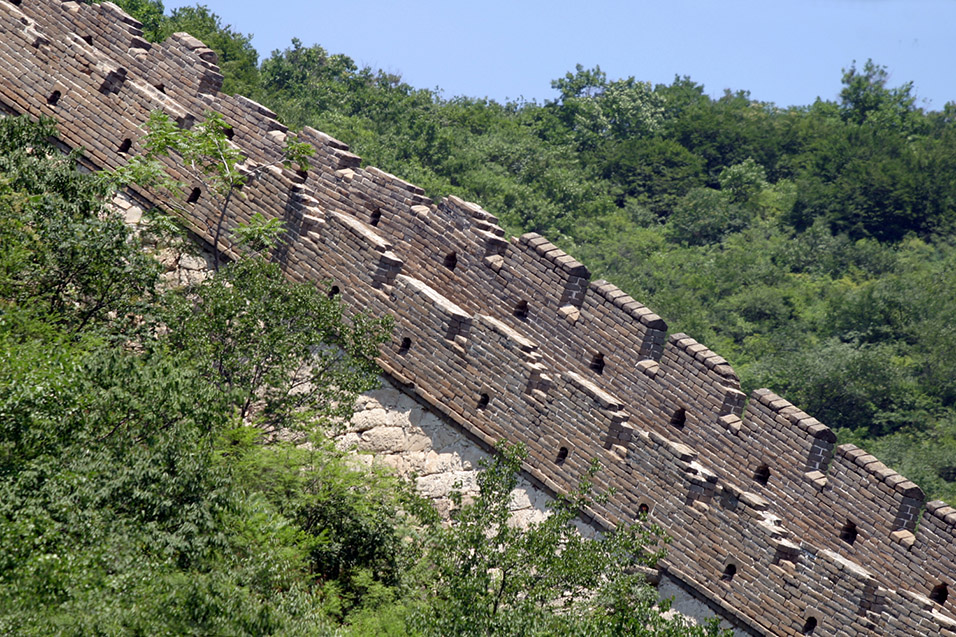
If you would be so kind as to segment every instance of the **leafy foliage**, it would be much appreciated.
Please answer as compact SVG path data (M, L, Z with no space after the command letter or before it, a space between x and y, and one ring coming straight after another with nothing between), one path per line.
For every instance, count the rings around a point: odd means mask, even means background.
M663 552L652 550L661 540L662 530L650 525L624 526L596 540L585 539L572 524L579 511L592 501L590 478L600 469L596 464L575 493L558 497L546 519L525 529L510 523L511 497L525 453L522 447L501 443L493 460L484 463L479 478L480 494L466 505L458 493L455 501L459 509L451 526L437 529L428 558L434 562L435 575L427 605L411 618L411 624L424 635L533 635L556 634L579 635L721 635L714 624L707 628L689 628L681 617L666 621L655 606L657 601L636 566L654 564Z
M658 130L663 118L663 100L654 93L650 84L636 81L633 77L609 82L599 66L587 71L577 64L575 74L568 73L564 78L552 82L552 87L560 91L560 99L550 104L557 112L559 118L568 126L579 149L588 150L597 147L603 139L631 139L644 137Z
M145 126L147 133L143 141L146 151L144 155L136 157L114 173L113 178L118 183L134 183L166 191L167 199L173 201L182 194L183 184L169 178L160 163L160 158L178 157L192 178L202 184L202 190L215 198L219 212L213 235L214 269L219 269L219 246L225 219L233 198L242 195L241 187L275 165L296 166L301 170L308 169L308 159L315 151L310 145L298 142L294 134L287 138L281 155L270 162L246 166L246 158L230 140L231 128L219 113L207 112L203 121L187 129L182 127L160 109L151 113ZM201 192L194 192L195 197L201 196Z
M312 286L286 284L275 267L258 258L232 264L218 277L194 289L162 293L155 287L159 266L142 248L136 234L104 206L111 179L76 171L77 155L63 156L47 143L53 123L6 117L0 121L0 265L0 567L0 633L24 635L126 633L195 634L328 634L332 622L369 601L397 595L408 513L416 503L392 482L348 466L337 452L316 443L310 451L262 445L257 429L239 424L238 413L253 398L263 402L263 418L276 426L341 417L358 391L375 381L372 355L388 324L359 317L346 326L338 303ZM297 369L307 369L316 386L304 391L291 387ZM351 591L349 606L328 603L329 587ZM335 553L354 552L336 562L320 556Z
M300 421L314 424L317 417L326 423L351 415L353 396L377 384L376 368L372 361L377 352L377 345L388 338L390 323L388 319L373 320L358 314L348 326L343 321L341 301L320 291L313 283L287 283L278 265L254 258L232 263L195 288L171 297L168 312L162 318L170 332L165 346L190 355L199 369L208 370L206 379L236 406L240 418L248 418L256 407L262 408L256 419L273 427L289 427Z
M45 120L36 125L19 118L4 118L0 123L0 233L4 243L0 260L0 307L47 311L49 321L68 324L70 330L79 331L93 324L102 325L111 311L122 316L134 311L149 295L159 270L137 249L129 229L105 212L102 202L110 190L106 181L77 172L78 154L61 155L48 140L55 129L51 121Z

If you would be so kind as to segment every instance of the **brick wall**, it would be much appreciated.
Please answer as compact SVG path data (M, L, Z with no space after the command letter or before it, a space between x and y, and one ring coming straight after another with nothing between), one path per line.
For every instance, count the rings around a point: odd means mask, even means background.
M663 566L742 624L759 633L791 635L956 634L956 593L956 511L939 502L926 503L919 488L852 445L835 447L835 436L826 426L766 389L744 397L737 377L725 360L684 334L667 335L664 320L608 282L590 280L588 269L535 233L508 240L492 214L452 196L435 204L416 186L362 163L343 143L308 127L300 136L317 150L308 173L273 168L245 187L226 221L227 231L258 213L286 221L290 240L278 257L289 277L335 288L352 309L395 315L394 337L381 351L380 364L398 380L482 441L521 440L531 450L526 470L552 490L573 487L595 457L602 463L597 486L617 489L610 501L586 512L602 525L633 521L643 508L674 538ZM269 163L279 156L288 131L269 110L245 98L223 95L214 53L189 35L177 34L158 46L142 39L139 25L110 3L90 6L58 0L0 0L0 110L57 117L63 144L84 147L92 167L115 167L140 150L141 127L152 110L162 109L183 123L200 120L207 110L219 111L233 128L233 141L252 162ZM211 241L218 213L210 196L202 191L185 212L185 221L200 238ZM182 168L169 161L169 172L184 179Z

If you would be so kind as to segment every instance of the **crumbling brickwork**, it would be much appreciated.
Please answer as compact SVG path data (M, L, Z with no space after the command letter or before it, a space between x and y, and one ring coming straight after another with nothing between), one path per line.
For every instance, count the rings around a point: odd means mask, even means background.
M535 233L508 240L492 214L452 196L435 204L419 188L361 162L343 143L310 128L301 135L318 153L308 173L272 168L244 188L225 223L230 229L257 213L283 219L291 231L279 258L289 277L334 286L350 307L397 318L393 341L381 349L380 363L392 376L482 441L521 440L531 450L526 470L552 490L573 487L595 457L603 466L597 486L616 488L614 497L588 513L604 526L635 520L643 509L673 537L664 567L756 633L787 635L956 635L956 544L956 511L941 502L925 502L921 489L852 445L835 446L835 436L826 426L766 389L745 397L728 362L684 334L667 335L664 320L608 282L590 280L588 269ZM245 98L223 95L215 54L195 38L178 33L160 45L144 41L138 24L109 2L93 6L59 0L0 0L0 108L7 113L56 116L63 144L84 149L92 167L116 167L138 151L148 113L160 108L185 125L217 110L233 128L232 141L255 163L277 159L288 131L269 110ZM196 234L210 242L218 212L200 188L184 219ZM171 160L167 169L181 180L187 175Z

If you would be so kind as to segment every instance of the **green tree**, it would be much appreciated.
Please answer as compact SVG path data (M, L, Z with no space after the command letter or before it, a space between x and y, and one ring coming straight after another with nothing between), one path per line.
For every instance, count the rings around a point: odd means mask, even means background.
M348 467L340 455L317 443L310 449L264 446L260 429L239 425L237 414L255 390L270 424L302 422L306 411L327 420L344 415L358 390L374 379L371 357L383 323L359 318L341 326L341 308L313 286L288 286L276 268L258 257L232 264L188 298L181 289L165 295L154 293L157 266L119 216L104 208L112 178L76 171L76 155L62 156L49 142L53 124L8 117L0 121L0 390L0 633L21 635L154 634L328 634L343 615L338 597L347 596L350 609L397 596L411 527L404 522L414 503L394 483ZM306 370L312 380L330 385L305 390L303 398L279 394ZM262 337L271 342L266 360L244 361ZM187 314L216 308L208 326ZM213 355L235 382L231 388L217 375ZM58 291L57 277L69 279Z
M758 195L769 186L766 179L766 173L762 166L749 157L743 162L726 168L720 173L718 180L722 192L726 193L732 202L742 204L750 203Z
M631 77L619 80L608 81L604 72L598 67L586 70L578 63L575 73L567 73L565 77L552 82L552 87L560 91L560 98L550 104L569 128L574 132L579 149L586 150L594 149L602 139L624 139L640 137L656 131L662 122L663 108L662 101L653 91L649 83L640 82Z
M798 195L795 205L787 220L797 228L804 229L817 218L824 218L836 232L846 232L855 238L871 237L890 242L900 241L910 231L925 237L935 231L945 232L953 227L954 217L952 202L956 193L952 184L945 176L956 164L956 157L948 145L954 137L946 130L937 138L911 138L890 127L871 125L847 125L814 142L805 158L809 168L797 177Z
M872 59L868 59L862 70L857 70L855 60L849 70L844 69L842 80L843 87L840 92L841 104L841 114L844 120L855 125L869 124L885 129L895 130L905 134L911 133L920 122L915 105L916 99L912 94L913 82L908 82L896 88L888 88L889 74L886 67L875 64Z
M182 195L182 184L168 178L159 161L160 158L178 157L190 176L202 184L203 190L214 197L219 212L213 230L214 269L218 271L220 260L220 242L229 207L234 197L242 196L241 187L250 180L254 180L270 167L278 165L289 167L295 165L301 170L308 170L308 158L315 152L310 145L298 142L295 135L287 136L281 155L269 162L248 166L244 154L229 140L231 128L219 113L207 112L203 121L186 130L162 111L153 111L145 126L147 133L144 139L145 154L134 158L125 166L117 170L113 178L120 184L135 183L161 190L167 197L167 203Z
M79 151L63 156L51 142L56 130L52 119L33 123L27 118L0 118L0 214L0 308L47 312L48 321L64 323L76 334L91 326L121 323L130 315L143 310L143 304L149 301L158 273L155 261L143 254L132 232L117 214L106 209L103 202L111 192L108 181L78 172Z
M341 302L310 283L287 282L279 266L256 257L233 262L195 288L172 295L169 310L161 321L169 327L168 346L191 356L199 369L207 370L209 380L225 395L232 396L240 418L247 418L258 407L258 420L274 427L288 427L304 421L314 427L317 417L327 424L351 414L355 395L378 384L374 361L378 345L388 339L391 321L387 318L374 320L358 313L345 324Z
M363 95L374 82L374 78L369 71L359 69L353 60L345 55L328 53L323 47L317 45L306 47L298 38L292 38L291 47L281 52L276 51L262 63L261 73L263 94L282 107L283 120L295 125L303 125L307 122L314 122L316 117L327 118L334 114L352 115L352 103L363 99Z
M690 191L684 196L668 219L664 231L666 238L675 243L685 243L689 245L704 245L718 242L727 235L742 230L750 221L753 214L744 207L734 203L726 193L706 188L697 188Z
M718 635L716 627L688 629L681 619L664 620L638 566L653 565L662 554L658 549L662 531L646 523L617 529L593 540L582 537L572 523L579 511L589 504L593 496L589 480L585 480L574 493L557 498L547 519L524 529L510 523L510 500L525 453L522 446L501 443L494 457L484 464L478 479L480 492L473 502L463 503L460 493L454 498L458 508L451 526L437 528L429 557L433 564L434 578L424 607L410 619L411 626L425 635L534 635L538 634L615 635ZM593 466L589 478L599 469Z
M649 139L629 138L617 143L610 143L604 147L605 157L601 175L615 184L614 192L618 201L631 198L645 205L660 219L664 219L672 213L681 197L693 188L703 186L705 182L704 164L702 159L671 139L655 137Z

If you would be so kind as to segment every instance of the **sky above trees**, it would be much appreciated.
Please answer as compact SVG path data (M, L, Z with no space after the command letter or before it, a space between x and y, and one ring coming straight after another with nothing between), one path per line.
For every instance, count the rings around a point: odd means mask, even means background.
M670 83L676 75L688 75L715 96L727 89L750 91L753 98L782 106L811 104L817 96L834 100L840 89L841 69L870 58L889 69L893 86L913 80L919 107L939 110L956 95L947 67L956 54L956 40L950 34L956 19L956 2L945 0L731 0L674 0L664 3L626 2L622 0L534 0L463 3L434 0L369 0L360 4L298 0L274 0L266 4L208 0L205 4L238 32L251 33L261 57L288 46L293 37L351 57L358 63L396 73L414 87L443 89L445 97L464 95L502 100L521 97L540 101L556 97L549 84L580 63L589 68L599 64L609 77L631 77L655 83ZM173 0L164 3L168 10L196 3Z

